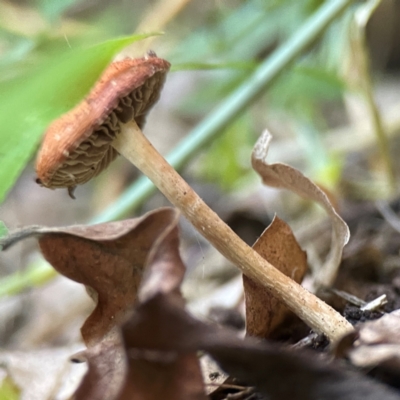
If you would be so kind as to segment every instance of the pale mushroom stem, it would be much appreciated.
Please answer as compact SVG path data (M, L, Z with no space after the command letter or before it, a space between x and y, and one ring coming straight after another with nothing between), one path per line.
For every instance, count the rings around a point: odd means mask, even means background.
M353 330L352 325L331 307L278 270L238 237L203 201L173 168L166 161L147 139L135 122L122 125L122 130L113 143L113 147L147 176L155 185L182 213L211 244L223 255L240 269L247 276L262 285L285 304L310 327L319 333L324 333L330 340L335 341Z

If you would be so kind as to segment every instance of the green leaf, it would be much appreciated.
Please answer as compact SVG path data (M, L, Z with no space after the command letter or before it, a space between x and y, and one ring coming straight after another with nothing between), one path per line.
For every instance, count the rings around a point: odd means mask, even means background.
M74 49L53 56L51 61L38 65L30 72L10 81L0 83L0 204L4 199L5 195L13 185L24 167L32 156L46 127L51 121L70 109L85 96L114 54L131 43L156 34L154 33L136 35L108 41L86 49Z

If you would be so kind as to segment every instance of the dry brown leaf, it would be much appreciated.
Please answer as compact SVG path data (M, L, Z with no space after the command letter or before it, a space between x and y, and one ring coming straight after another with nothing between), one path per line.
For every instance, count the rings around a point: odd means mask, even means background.
M170 225L176 227L178 220L178 214L173 208L164 208L148 213L140 218L107 223L91 226L80 225L61 228L30 227L16 232L1 240L0 244L5 249L19 240L29 237L38 237L39 245L44 256L58 272L75 281L84 284L92 290L97 301L97 306L85 322L81 330L84 341L89 346L94 345L100 341L117 325L123 321L127 310L131 308L137 299L137 294L143 271L151 249L155 246L157 240Z
M184 302L180 292L180 288L185 275L186 269L180 256L179 249L179 239L178 220L179 214L175 211L175 220L167 226L165 228L156 239L147 257L146 268L143 275L139 291L139 296L140 302L144 302L146 299L150 298L159 293L174 293L183 305Z
M400 310L397 310L385 315L378 320L367 322L359 326L358 336L358 340L354 343L354 347L348 351L348 355L352 363L359 367L367 368L374 367L379 365L397 371L397 374L400 375Z
M198 358L195 351L184 354L177 354L173 352L168 353L145 350L129 350L130 356L128 374L124 389L118 400L156 400L160 399L167 400L206 400L206 397Z
M123 391L118 400L156 400L160 399L167 400L206 400L200 364L196 352L190 352L185 354L152 352L140 350L130 350L129 355L129 361L128 376ZM149 256L148 263L139 292L140 304L161 294L167 294L176 306L183 309L184 301L180 291L185 272L185 268L179 253L179 238L177 228L168 230L160 237ZM161 319L157 309L145 316L156 323ZM162 327L160 331L147 331L145 335L157 335L163 332Z
M104 340L81 354L77 359L81 361L87 360L90 368L75 395L74 400L117 400L205 400L204 387L198 359L195 352L184 354L169 353L132 349L127 353L118 340Z
M76 393L76 400L99 400L105 398L123 400L206 400L199 361L195 351L183 354L170 353L166 354L140 349L131 349L126 353L117 336L112 340L103 341L95 347L89 349L84 355L89 361L89 371ZM185 273L185 268L179 253L179 235L176 217L174 223L170 223L156 238L147 259L143 277L138 294L139 304L160 294L167 294L178 308L184 307L184 302L179 290ZM147 316L151 321L159 318L158 314L150 312ZM151 336L161 334L163 332L148 331L144 334Z
M291 278L298 283L301 282L307 270L307 258L306 254L299 246L289 226L282 220L275 216L271 224L262 234L253 247L259 254L283 273ZM291 313L288 308L261 285L253 281L244 275L243 280L246 305L246 331L248 335L263 338L267 338L286 317Z
M326 211L330 217L332 222L332 233L331 250L323 266L315 275L316 286L331 286L335 278L341 261L343 248L348 242L350 235L349 229L347 225L335 210L325 193L316 185L299 171L293 167L280 163L268 164L266 160L269 146L272 136L266 129L256 143L252 155L252 165L255 171L262 177L263 183L269 186L288 189L303 197L314 201L321 205Z

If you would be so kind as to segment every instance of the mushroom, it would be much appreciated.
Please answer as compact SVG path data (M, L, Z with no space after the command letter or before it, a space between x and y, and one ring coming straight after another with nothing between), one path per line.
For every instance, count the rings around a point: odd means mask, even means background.
M70 194L76 185L84 183L102 171L119 153L129 160L150 179L212 245L251 279L261 284L283 302L312 328L318 332L323 333L331 339L336 340L353 329L349 323L328 305L283 274L239 238L202 200L151 144L141 131L146 113L157 100L170 64L166 61L156 57L154 53L149 53L146 57L132 60L125 60L112 63L102 76L85 100L69 112L51 124L46 133L37 161L38 183L49 188L68 187Z
M112 63L106 70L87 98L70 111L52 123L47 130L37 160L36 170L38 177L35 182L49 188L68 188L69 195L74 198L73 193L77 185L84 184L104 170L117 157L118 151L111 145L120 132L122 125L136 122L139 128L143 128L147 113L158 100L170 64L166 61L157 57L154 52L149 52L145 57L137 59L127 59Z

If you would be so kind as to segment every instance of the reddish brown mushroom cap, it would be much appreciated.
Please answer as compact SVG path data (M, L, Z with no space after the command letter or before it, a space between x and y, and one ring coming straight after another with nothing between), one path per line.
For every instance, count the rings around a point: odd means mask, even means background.
M144 124L146 115L159 98L170 64L166 61L157 57L152 52L146 57L113 62L104 72L94 87L85 99L70 111L53 122L46 131L37 159L36 168L39 184L51 188L66 188L73 189L76 185L85 183L105 169L108 165L119 153L110 145L120 130L120 123L126 123L134 119L141 129Z

